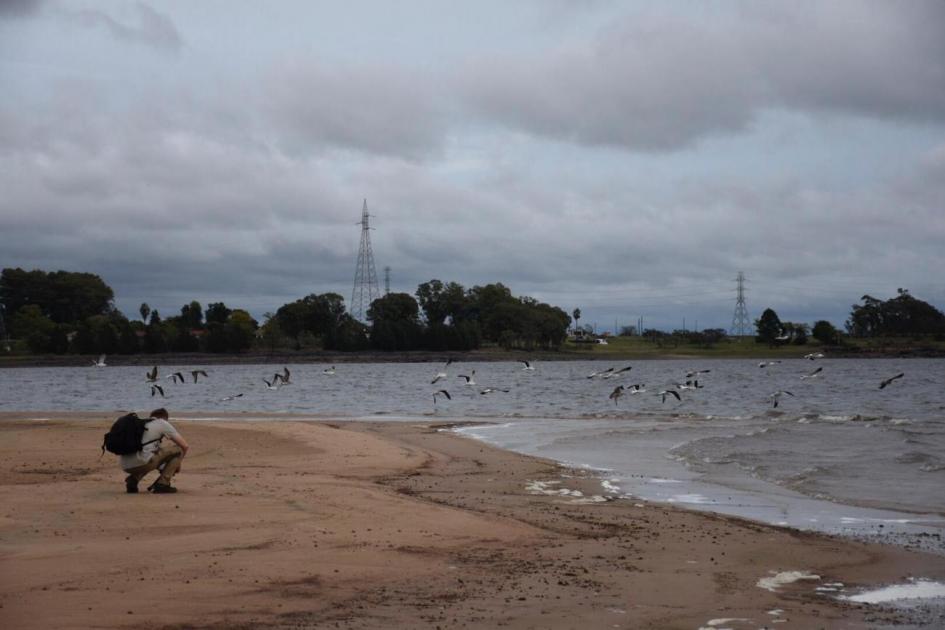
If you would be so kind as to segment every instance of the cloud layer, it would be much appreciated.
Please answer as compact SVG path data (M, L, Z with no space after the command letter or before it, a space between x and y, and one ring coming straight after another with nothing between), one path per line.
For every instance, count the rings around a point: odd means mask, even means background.
M362 197L376 216L372 235L379 268L393 266L393 289L412 292L418 283L436 277L469 285L497 281L567 308L582 307L587 321L648 317L655 324L674 328L683 315L706 326L730 323L735 272L749 273L749 308L775 306L786 319L831 318L839 322L859 295L907 286L932 302L945 303L939 280L945 224L945 39L938 33L945 11L939 3L835 3L794 8L774 3L697 16L668 11L630 12L563 36L554 46L501 42L489 49L442 53L431 43L429 64L396 55L351 57L279 49L243 69L237 49L206 49L211 24L185 11L160 13L141 3L119 17L97 6L30 12L38 3L17 2L3 11L35 29L16 61L0 48L0 78L20 89L0 99L0 265L99 272L117 291L120 307L132 315L143 300L165 313L192 299L248 307L258 316L304 294L332 290L350 296ZM99 35L83 54L100 61L95 73L81 61L42 51L44 37L70 27Z

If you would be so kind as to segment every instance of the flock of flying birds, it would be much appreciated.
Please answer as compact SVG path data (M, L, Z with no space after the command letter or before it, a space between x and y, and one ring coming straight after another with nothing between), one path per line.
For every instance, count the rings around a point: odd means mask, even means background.
M668 397L675 398L677 402L682 402L681 391L704 389L704 385L698 380L699 375L710 373L710 369L689 370L685 375L686 380L676 383L669 387L659 389L655 394L664 404ZM626 395L646 394L646 383L618 384L611 392L608 397L617 407L619 399ZM595 379L608 380L630 372L632 365L617 369L612 367L587 374L586 379ZM767 396L776 409L782 396L795 396L791 391L779 390ZM807 373L799 376L801 380L813 379L821 376L825 370L821 365ZM449 360L441 371L434 376L430 384L435 384L447 378L446 368L453 362ZM878 389L882 390L898 379L903 377L905 373L899 373L880 382ZM440 395L451 401L449 390L439 389L433 393L434 407ZM758 362L758 368L765 369L782 362L780 359ZM476 385L474 380L475 369L469 375L461 374L456 377L465 379L465 385ZM824 353L811 353L803 356L806 360L814 361L825 357ZM497 391L508 392L508 389L485 388L479 393L483 395ZM524 370L535 370L529 361L522 361Z
M710 369L689 370L685 375L685 380L654 392L664 404L669 396L682 403L681 392L705 388L698 379L699 375L710 373ZM608 396L617 407L619 399L626 395L647 394L646 383L618 384ZM282 372L275 372L271 378L261 378L267 389L277 390L292 383L290 370L285 366ZM609 380L630 372L633 366L627 366L619 369L612 367L585 375L587 379ZM146 384L150 385L151 395L165 397L165 391L159 380L158 367L154 366L146 375ZM449 359L430 381L431 386L449 379L447 371L453 360ZM777 408L783 396L796 396L789 390L778 390L767 397L772 403L772 408ZM183 384L187 382L183 372L177 371L162 377L174 384ZM475 379L476 371L472 369L469 374L458 374L456 378L462 378L466 387L476 387ZM824 368L820 365L808 373L799 376L801 380L815 379L824 374ZM440 396L452 401L449 391L445 387L432 392L434 408ZM903 377L905 373L899 373L881 381L877 389L881 390ZM202 368L189 371L194 385L202 377L207 379L208 375ZM498 392L509 393L509 388L485 387L479 391L480 396ZM781 363L781 359L758 362L758 368L765 369ZM97 361L92 360L92 367L107 367L106 356L102 354ZM521 360L522 371L534 371L535 367L528 360ZM823 353L812 353L803 356L811 362L825 357ZM337 369L333 366L323 370L324 375L334 375ZM243 392L220 399L226 401L242 397Z

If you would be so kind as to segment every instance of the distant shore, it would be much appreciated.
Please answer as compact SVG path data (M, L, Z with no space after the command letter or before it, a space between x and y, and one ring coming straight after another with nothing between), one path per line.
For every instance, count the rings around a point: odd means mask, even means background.
M0 626L25 629L147 626L188 629L321 627L356 628L550 628L605 627L668 629L716 626L755 628L784 621L791 627L866 628L909 621L906 611L845 601L829 589L842 582L844 591L902 581L905 575L945 579L945 558L894 547L863 543L630 500L607 500L599 478L543 460L507 452L442 431L449 425L423 422L313 422L297 416L234 416L233 421L201 422L173 419L193 446L176 481L178 495L127 495L113 456L97 459L101 437L113 418L106 413L56 414L0 413L0 499L5 507L0 524Z
M695 360L714 359L776 359L799 358L810 352L823 352L827 358L945 358L945 350L927 346L905 347L898 346L870 348L836 346L827 348L799 346L779 348L770 348L761 345L746 352L728 351L722 353L682 346L667 348L656 347L645 352L613 350L600 351L595 347L562 350L510 351L492 348L483 350L452 352L413 351L407 352L364 351L360 352L304 351L255 352L239 354L195 353L175 353L120 355L108 355L107 362L110 366L192 365L346 363L444 362L450 359L456 362L537 361L627 361L681 359ZM33 367L86 367L99 357L90 355L0 355L0 368Z

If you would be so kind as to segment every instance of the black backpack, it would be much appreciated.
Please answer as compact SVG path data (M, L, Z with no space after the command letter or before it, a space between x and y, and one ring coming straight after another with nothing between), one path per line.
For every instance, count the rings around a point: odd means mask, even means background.
M142 440L146 425L152 418L142 419L132 412L117 419L113 424L109 432L104 435L102 451L106 450L117 455L124 455L136 453L141 450L144 445ZM149 443L159 440L150 440Z

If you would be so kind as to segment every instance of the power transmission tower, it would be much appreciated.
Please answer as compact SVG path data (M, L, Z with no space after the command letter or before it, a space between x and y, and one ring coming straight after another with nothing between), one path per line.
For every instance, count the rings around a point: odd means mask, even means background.
M373 301L379 298L379 289L370 237L369 215L365 198L362 211L362 219L359 223L362 227L361 237L351 303L351 313L354 318L365 323L368 309Z
M391 267L386 265L384 269L385 273L385 295L389 295L390 291L390 277Z
M745 292L744 288L745 278L743 272L739 272L736 279L737 285L737 299L730 331L730 334L734 336L743 337L750 334L750 321L745 300Z

